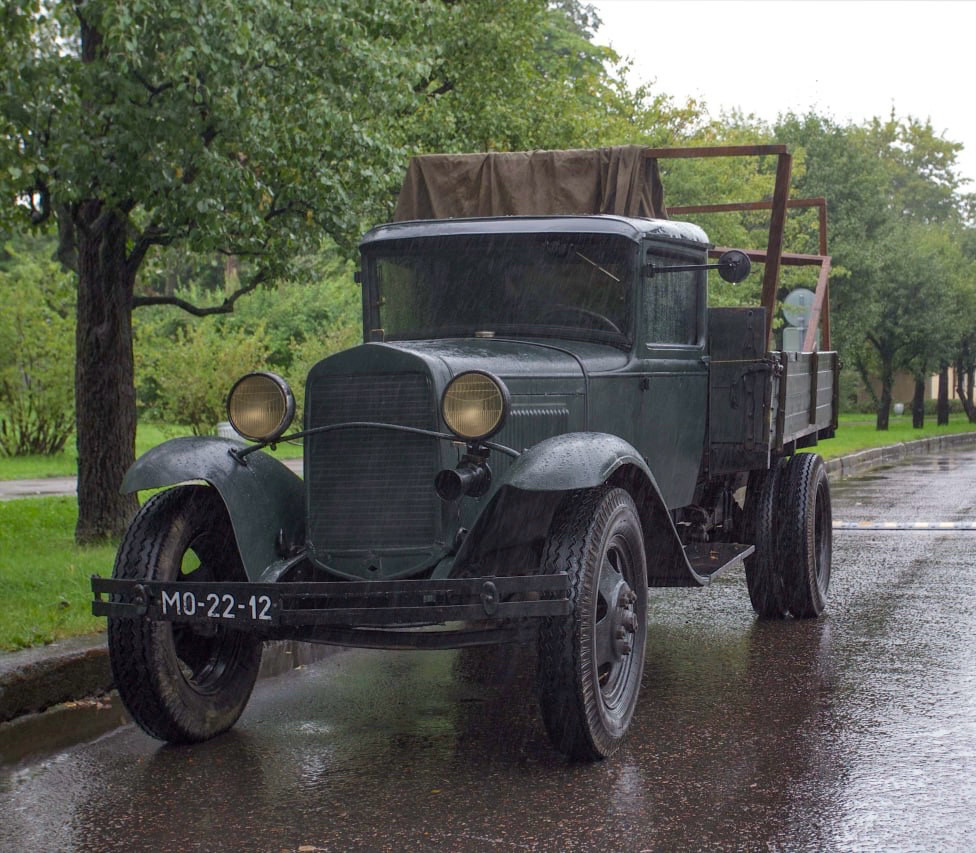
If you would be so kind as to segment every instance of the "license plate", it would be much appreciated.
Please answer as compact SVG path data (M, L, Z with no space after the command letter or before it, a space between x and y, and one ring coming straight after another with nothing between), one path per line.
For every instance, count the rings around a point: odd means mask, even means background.
M191 589L180 589L176 587L162 588L159 593L159 608L162 618L170 620L211 620L230 623L236 621L270 623L274 621L272 615L274 611L272 596L265 594L239 594L232 592L198 592Z

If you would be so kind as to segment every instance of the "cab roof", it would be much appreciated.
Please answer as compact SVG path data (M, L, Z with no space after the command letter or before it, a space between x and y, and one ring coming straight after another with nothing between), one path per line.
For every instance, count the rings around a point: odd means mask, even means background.
M408 221L381 225L368 232L360 243L361 250L384 241L445 236L463 236L517 234L602 234L619 236L638 242L651 238L710 247L708 237L702 228L692 223L671 220L629 217L614 215L561 215L557 216L510 216Z

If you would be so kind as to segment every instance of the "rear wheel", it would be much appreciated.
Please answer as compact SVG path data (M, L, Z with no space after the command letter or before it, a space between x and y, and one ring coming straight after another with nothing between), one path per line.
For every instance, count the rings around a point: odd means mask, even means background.
M233 727L249 699L260 665L262 647L260 638L222 626L109 618L108 641L113 676L123 702L134 720L151 736L174 743L202 741ZM227 511L215 489L203 486L180 486L161 493L150 499L133 520L120 545L113 574L117 578L169 581L246 581Z
M553 746L573 758L591 760L609 756L619 747L630 723L637 702L643 669L646 638L647 600L646 561L639 517L631 496L623 489L605 487L569 495L560 507L551 527L543 558L543 572L567 571L570 577L573 612L568 616L545 619L540 631L538 674L542 714Z
M781 560L776 540L777 514L779 510L780 482L782 478L783 460L778 460L770 469L751 471L748 480L744 515L746 524L746 541L755 545L755 552L744 560L748 592L754 610L760 618L775 619L786 617L788 610Z
M780 490L781 516L779 520L778 542L787 606L793 617L810 618L819 616L825 608L831 569L832 537L832 513L828 478L822 458L816 454L800 453L790 458L784 469Z

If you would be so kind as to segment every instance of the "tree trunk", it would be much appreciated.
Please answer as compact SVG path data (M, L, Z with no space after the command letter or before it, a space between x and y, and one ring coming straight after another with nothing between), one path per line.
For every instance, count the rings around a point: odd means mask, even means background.
M976 423L976 407L973 403L973 381L976 371L969 370L963 358L957 358L955 365L956 391L964 410L970 423Z
M914 384L914 392L912 406L913 429L923 429L925 416L924 406L925 400L925 379L916 377Z
M970 403L970 408L968 414L968 418L971 423L976 423L976 408L974 408L972 404L974 392L974 385L976 385L976 370L971 368L968 372L967 390L967 398Z
M948 425L949 421L949 380L948 373L949 367L947 362L942 362L940 368L938 384L937 425L942 426Z
M855 365L861 378L863 386L871 399L871 401L875 407L876 411L880 408L880 401L874 390L872 383L872 378L863 359L859 356L855 356Z
M877 411L876 430L881 431L887 431L889 428L889 420L892 401L892 395L893 375L890 365L883 365L881 373L881 392Z
M81 545L121 536L139 505L135 495L120 495L119 489L124 473L134 460L136 417L131 319L134 275L129 270L126 257L127 222L123 214L106 210L99 201L84 201L75 207L75 238L77 243L78 287L76 345L76 435L78 454L78 519L75 538Z

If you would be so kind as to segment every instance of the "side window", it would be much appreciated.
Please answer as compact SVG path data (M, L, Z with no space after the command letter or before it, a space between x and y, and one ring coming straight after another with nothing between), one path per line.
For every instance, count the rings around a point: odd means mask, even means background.
M648 342L669 345L694 345L699 343L700 337L699 331L700 301L702 295L701 278L706 273L698 271L644 273L643 323L648 333ZM648 254L648 262L658 266L673 266L697 262L687 257L654 255Z

